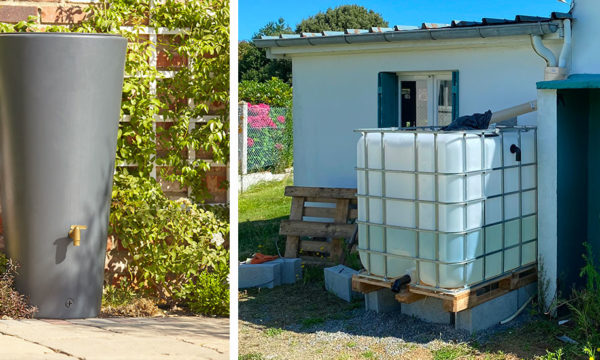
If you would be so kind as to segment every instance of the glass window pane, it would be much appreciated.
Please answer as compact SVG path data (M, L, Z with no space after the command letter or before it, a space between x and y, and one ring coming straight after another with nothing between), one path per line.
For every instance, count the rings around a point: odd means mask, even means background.
M450 124L452 121L452 82L449 80L439 80L438 93L438 104L437 108L438 114L438 125L442 126Z
M428 95L427 80L416 80L416 90L417 94L416 105L416 126L420 127L430 125L428 121Z

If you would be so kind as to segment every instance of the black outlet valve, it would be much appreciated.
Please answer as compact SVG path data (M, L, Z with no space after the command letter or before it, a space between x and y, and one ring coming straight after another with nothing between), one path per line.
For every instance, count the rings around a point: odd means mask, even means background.
M395 280L391 288L392 292L396 293L400 292L401 288L411 282L411 279L409 275L405 275Z
M521 150L517 145L513 144L512 144L510 148L510 152L513 154L516 154L516 160L517 162L521 162Z

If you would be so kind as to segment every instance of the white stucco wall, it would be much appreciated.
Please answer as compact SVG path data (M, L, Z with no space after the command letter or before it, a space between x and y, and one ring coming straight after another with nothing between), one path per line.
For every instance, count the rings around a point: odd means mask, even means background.
M600 73L600 38L598 35L598 21L600 18L600 1L596 0L575 0L575 4L573 10L573 24L572 57L571 74L596 74Z
M556 297L557 261L557 145L557 90L538 90L538 139L537 143L538 163L538 189L540 196L538 196L538 256L540 260L540 281L544 282L542 288L545 292L543 297L546 308L550 308L551 303Z
M460 74L459 91L460 95L459 104L460 115L499 110L537 98L536 82L543 80L545 63L532 49L528 36L510 39L498 38L486 40L477 39L479 45L436 50L430 48L432 41L428 42L426 51L415 47L408 49L356 52L350 54L338 53L324 53L293 55L294 113L294 184L301 186L356 187L355 171L357 134L353 133L353 129L377 127L377 73L384 71L396 72L458 70ZM520 124L536 124L536 114L532 113L519 118ZM560 48L561 40L555 40L552 45L557 54Z

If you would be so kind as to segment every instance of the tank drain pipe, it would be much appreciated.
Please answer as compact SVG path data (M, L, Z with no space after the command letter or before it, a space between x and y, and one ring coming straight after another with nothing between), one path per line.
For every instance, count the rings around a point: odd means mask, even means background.
M500 321L500 324L505 324L511 321L519 315L527 306L530 302L534 299L535 295L532 295L515 313L508 318L504 320Z
M493 112L492 117L490 121L490 125L496 123L514 118L521 115L532 112L537 110L537 100L532 100L532 101L505 109Z

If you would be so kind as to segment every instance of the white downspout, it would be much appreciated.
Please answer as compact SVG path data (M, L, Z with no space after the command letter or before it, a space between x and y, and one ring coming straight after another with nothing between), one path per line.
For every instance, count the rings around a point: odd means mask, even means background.
M558 66L561 68L566 68L568 59L571 54L571 48L572 50L571 43L572 37L571 20L567 19L563 21L564 35L564 42L561 53L559 59Z
M546 61L547 66L544 73L544 80L560 80L565 79L568 73L566 65L571 52L571 21L568 19L563 20L564 40L562 50L559 58L557 61L555 54L548 48L543 45L541 36L537 35L531 35L532 46L535 52Z
M546 61L547 67L557 67L557 61L555 56L553 52L548 48L543 45L542 39L540 35L531 35L532 45L535 52Z

